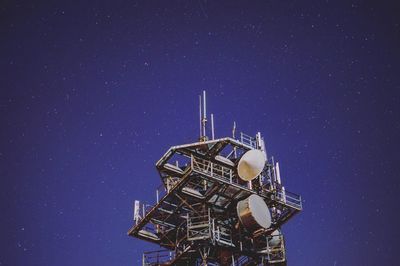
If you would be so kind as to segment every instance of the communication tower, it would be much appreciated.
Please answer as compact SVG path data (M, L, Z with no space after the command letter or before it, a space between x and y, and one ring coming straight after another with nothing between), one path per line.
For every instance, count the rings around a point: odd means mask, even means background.
M156 202L151 205L134 201L134 226L128 231L128 235L157 244L162 249L143 253L142 266L188 265L228 266L251 265L286 265L285 243L281 228L286 222L302 209L301 197L286 190L281 181L279 163L274 161L273 156L268 158L263 137L258 132L254 137L241 133L236 137L236 124L234 124L231 137L215 138L213 113L211 116L211 139L206 136L207 115L206 110L206 94L203 90L203 95L199 97L200 136L198 142L171 147L155 164L161 178L161 185L156 191Z

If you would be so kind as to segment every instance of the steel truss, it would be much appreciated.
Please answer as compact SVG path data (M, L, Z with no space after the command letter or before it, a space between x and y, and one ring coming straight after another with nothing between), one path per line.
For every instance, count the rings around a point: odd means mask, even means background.
M277 236L279 245L270 246L271 233L278 229L292 217L302 209L301 197L286 190L277 180L277 175L273 158L268 159L263 171L254 181L244 182L237 175L236 164L241 155L252 149L260 149L257 139L241 133L239 140L231 138L225 138L171 147L156 164L162 183L161 189L157 190L157 201L154 205L142 204L142 214L139 218L135 218L135 225L128 231L129 235L157 244L165 249L161 251L143 253L143 265L266 265L285 262L284 240L282 235ZM271 228L249 232L241 226L236 213L237 202L246 198L252 194L256 194L262 197L270 209L272 216L272 224Z

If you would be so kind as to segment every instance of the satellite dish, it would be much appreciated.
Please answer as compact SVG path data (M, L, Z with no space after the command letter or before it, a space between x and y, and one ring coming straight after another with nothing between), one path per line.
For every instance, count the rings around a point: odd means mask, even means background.
M266 158L263 152L259 150L249 150L242 156L238 164L237 168L239 177L243 180L246 181L250 181L257 177L262 171L264 168Z
M243 200L238 202L237 207L237 214L241 222L245 228L251 231L254 231L262 228L266 229L271 226L271 215L268 207L264 200L259 195L252 194L247 198Z

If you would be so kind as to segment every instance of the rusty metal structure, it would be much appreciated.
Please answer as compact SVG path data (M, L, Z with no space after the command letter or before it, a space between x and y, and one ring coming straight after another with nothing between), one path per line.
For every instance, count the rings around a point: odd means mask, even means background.
M181 265L229 265L233 266L246 265L286 265L285 241L280 228L297 213L302 210L302 201L300 196L286 190L281 181L279 163L274 161L273 156L268 158L263 137L258 133L253 137L240 132L236 138L236 127L235 122L231 137L214 138L214 128L213 115L211 115L211 139L206 136L206 99L204 91L203 96L199 96L200 106L200 137L198 142L171 147L155 164L162 182L157 190L155 204L147 204L134 201L134 226L128 231L128 235L157 244L160 250L143 253L142 266Z

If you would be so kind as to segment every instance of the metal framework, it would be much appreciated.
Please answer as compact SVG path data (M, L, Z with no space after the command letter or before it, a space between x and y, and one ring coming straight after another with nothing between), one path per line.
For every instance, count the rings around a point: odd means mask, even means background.
M160 251L143 253L143 265L266 265L285 262L284 238L281 234L277 235L280 244L270 247L271 233L278 229L292 217L302 209L301 197L288 191L281 185L279 170L272 157L267 159L265 166L261 174L253 180L248 182L243 181L239 178L236 167L236 163L245 152L254 149L263 149L263 140L259 132L255 138L241 133L238 139L228 137L214 140L204 140L194 143L171 147L155 165L161 177L162 186L157 191L157 199L154 205L141 204L140 213L136 205L134 226L128 231L128 235L157 244L164 249ZM262 197L270 209L272 217L272 224L270 228L251 232L242 227L236 213L236 206L237 202L246 198L252 194L256 194Z

